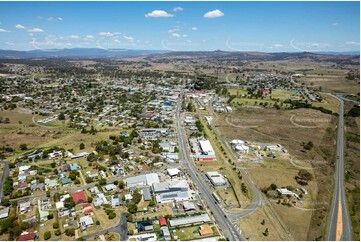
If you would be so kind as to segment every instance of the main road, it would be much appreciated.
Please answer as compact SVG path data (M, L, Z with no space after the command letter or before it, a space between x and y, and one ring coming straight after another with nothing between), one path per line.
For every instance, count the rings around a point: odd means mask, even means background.
M181 126L180 119L180 114L183 92L178 101L176 113L176 130L178 135L179 143L179 147L181 158L186 169L190 177L196 186L201 195L205 201L207 205L212 212L213 216L217 222L226 238L233 241L237 241L246 240L245 236L240 232L239 228L234 226L223 210L218 204L213 197L210 189L205 179L200 176L198 172L190 158L190 153L187 146L187 139L184 130Z
M352 229L345 192L344 179L344 103L342 99L336 96L333 96L338 99L340 103L339 114L338 126L337 149L337 154L335 176L335 184L333 198L329 214L328 221L326 240L337 241L348 241L352 240Z

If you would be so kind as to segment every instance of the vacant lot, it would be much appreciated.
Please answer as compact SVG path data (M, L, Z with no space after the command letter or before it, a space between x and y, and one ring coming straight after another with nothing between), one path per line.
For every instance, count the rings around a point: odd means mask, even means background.
M245 218L240 219L238 223L242 231L247 238L252 241L280 241L285 240L275 226L273 220L270 219L265 212L265 208L261 208L256 211L249 216ZM264 233L268 228L268 236L265 236Z
M338 118L310 109L284 110L266 109L244 109L227 115L223 113L217 121L217 126L223 135L227 140L238 139L265 143L282 144L294 158L292 163L287 157L280 159L264 159L263 163L259 164L246 164L245 166L251 169L246 171L249 172L256 185L260 188L268 186L274 182L278 187L285 186L299 187L294 178L300 169L306 169L312 173L315 178L308 186L310 201L317 210L305 211L299 210L295 208L288 209L288 213L279 213L284 224L288 224L292 236L297 240L322 238L323 230L326 220L326 216L325 204L329 203L331 198L332 184L329 179L333 174L332 164L335 157L335 126ZM312 141L314 147L310 150L306 150L302 144ZM302 213L303 219L299 220L294 219L298 213Z
M358 81L354 80L347 80L344 76L334 75L308 75L305 77L303 77L296 82L300 83L304 83L305 85L312 86L317 89L322 88L322 91L329 92L335 92L351 94L357 94L359 91L359 85Z
M10 111L0 111L0 116L4 121L7 117L11 123L6 124L2 123L0 125L0 146L7 146L7 145L15 150L19 150L19 144L27 144L28 148L32 148L56 139L63 137L69 133L68 130L53 128L49 128L41 127L33 123L32 119L33 115L28 113L22 112L15 110Z

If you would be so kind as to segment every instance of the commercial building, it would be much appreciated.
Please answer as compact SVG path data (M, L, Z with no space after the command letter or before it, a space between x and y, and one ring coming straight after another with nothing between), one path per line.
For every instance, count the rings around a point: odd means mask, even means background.
M203 140L199 141L199 143L201 150L204 156L205 155L215 155L215 153L211 144L209 140Z
M149 174L145 174L127 178L126 181L127 186L130 187L135 187L150 186L156 183L159 183L160 181L157 173L151 173Z
M191 216L177 219L173 219L169 220L170 226L172 227L179 226L192 225L190 224L202 223L211 222L211 220L208 214L200 214L202 215L195 216Z
M223 176L224 175L222 175L216 171L212 171L210 172L206 172L206 175L207 177L211 182L213 186L221 186L226 185L227 182L226 181Z

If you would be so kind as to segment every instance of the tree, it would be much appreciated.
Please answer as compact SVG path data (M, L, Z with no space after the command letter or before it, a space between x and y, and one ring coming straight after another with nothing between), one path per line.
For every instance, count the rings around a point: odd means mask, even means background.
M300 171L299 169L298 176L302 179L308 181L312 180L313 178L312 174L306 170L305 169L301 169Z
M68 208L72 208L75 207L75 203L71 197L64 200L64 206Z
M80 143L79 147L81 150L85 148L85 144L84 143Z
M273 183L270 185L270 187L272 190L276 190L277 189L277 185Z
M54 231L54 234L57 236L61 235L61 233L60 229L58 229Z
M128 204L128 212L133 214L137 212L137 204L136 204L132 202Z
M65 230L65 234L70 237L75 235L75 229L74 228L70 228Z
M58 120L65 120L65 116L63 112L61 112L58 116Z
M263 234L264 236L268 236L269 235L268 228L266 228L265 232Z
M10 119L9 118L5 118L4 122L5 124L9 124L10 123Z
M4 198L1 203L2 205L7 207L10 206L10 202L9 198Z
M128 223L129 222L133 222L133 218L131 213L127 213L126 218Z
M27 230L30 226L31 225L27 222L21 222L19 225L22 230Z
M122 180L121 179L118 183L119 190L120 189L124 189L125 185L124 181Z
M149 202L149 206L153 207L155 204L154 200L152 200Z
M97 220L96 223L97 226L101 225L100 224L99 220Z
M87 198L87 202L90 203L92 203L93 199L92 197L88 196Z
M49 240L51 237L51 232L50 231L46 231L44 234L44 240Z
M48 220L54 219L52 218L55 216L51 213L47 216Z
M74 184L80 184L80 181L77 177L74 181Z
M53 224L53 228L56 229L60 228L59 227L59 223L58 222L54 222Z
M27 150L27 144L20 144L19 148L22 150Z
M107 182L107 180L103 178L101 179L100 179L98 183L100 184L98 185L105 185Z

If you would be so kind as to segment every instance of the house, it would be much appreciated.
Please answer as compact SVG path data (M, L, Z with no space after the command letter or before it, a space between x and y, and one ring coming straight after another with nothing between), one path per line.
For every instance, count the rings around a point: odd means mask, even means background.
M102 178L106 178L106 173L102 170L100 171L99 172L99 173Z
M72 171L76 170L74 171L79 170L80 170L80 166L76 163L72 163L71 165L70 163L70 170Z
M98 187L95 186L95 187L90 188L89 191L93 194L99 194L100 193Z
M208 236L213 235L214 232L213 231L209 224L204 224L199 227L199 232L201 236Z
M31 185L31 189L34 191L39 190L43 190L45 185L43 184L45 183L41 183L39 184L35 184Z
M122 203L118 195L116 194L114 195L112 195L111 199L111 203L112 207L120 206Z
M144 187L142 190L144 201L148 201L152 200L151 194L149 188L150 187Z
M29 211L31 207L31 206L30 202L26 202L24 203L20 203L19 206L19 212L22 214L29 212Z
M64 208L64 202L63 202L60 201L56 203L56 210L58 211L60 211L64 210L65 206Z
M86 203L87 201L86 197L83 191L79 191L81 192L73 193L72 195L73 201L75 202L76 206L77 204Z
M19 236L18 241L34 241L36 239L37 235L35 233L31 233L25 232L23 233Z
M98 207L102 205L103 204L107 204L109 203L107 199L106 198L103 193L98 193L97 195L97 199L96 197L95 201L93 201L94 206Z
M171 148L171 144L170 141L163 141L159 143L159 147L163 149L164 151L168 151L169 152Z
M9 209L11 208L8 207L6 207L0 210L0 219L7 218L9 215Z
M73 183L71 182L73 181L69 178L65 178L61 180L61 182L63 186L69 184Z
M82 231L86 229L88 227L93 225L94 223L92 218L90 217L92 216L83 216L85 217L81 217L79 220L80 226L81 224L81 229Z
M145 221L137 222L137 226L138 232L151 231L153 230L153 222L151 220L147 220Z
M160 226L167 226L167 222L166 218L163 217L159 219L159 222Z
M26 182L22 182L24 183L19 184L18 188L21 189L26 189L28 187L28 183Z
M48 154L49 159L54 159L58 157L62 156L62 151L55 151L53 152Z
M84 214L87 215L93 215L94 213L93 209L92 208L91 204L84 204L83 209Z
M49 211L39 210L39 213L40 221L43 222L48 220Z
M113 184L108 184L104 186L105 190L107 191L111 191L117 188L117 186Z
M46 178L45 181L45 185L49 188L54 188L58 186L58 184L57 180L53 179L50 179Z
M60 196L60 201L63 202L68 198L70 198L70 195L69 194L65 194L65 195Z
M170 232L168 227L162 227L161 229L163 233L164 239L167 241L171 241L171 237Z
M93 179L93 178L97 178L98 176L99 175L95 173L93 174L92 175L90 171L87 171L86 174L87 177Z

